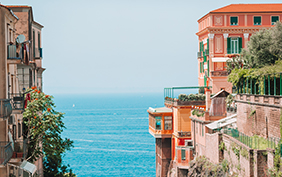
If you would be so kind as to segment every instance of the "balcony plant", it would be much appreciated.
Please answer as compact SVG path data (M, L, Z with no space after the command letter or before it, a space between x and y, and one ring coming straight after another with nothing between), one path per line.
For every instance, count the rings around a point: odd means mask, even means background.
M54 109L55 105L52 99L53 97L42 92L34 87L28 90L30 95L30 99L27 103L23 116L24 124L25 124L24 131L25 138L29 139L28 140L28 153L27 160L33 162L39 157L43 155L44 175L57 177L58 176L62 176L70 171L71 176L76 176L72 174L72 170L62 163L62 159L63 155L67 150L71 150L71 147L73 147L73 141L67 138L63 139L60 135L65 127L63 121L63 113L58 112Z

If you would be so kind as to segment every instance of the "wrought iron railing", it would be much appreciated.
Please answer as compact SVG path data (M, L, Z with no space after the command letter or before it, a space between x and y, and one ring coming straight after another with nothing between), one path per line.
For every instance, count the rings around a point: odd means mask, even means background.
M14 150L12 158L21 158L25 159L27 155L27 139L23 140L14 142Z
M4 165L12 158L13 152L12 143L10 142L0 142L0 165Z
M12 93L14 94L9 94L9 97L11 100L13 108L13 110L24 110L24 94L16 93Z
M223 76L228 76L228 72L226 71L211 71L211 75L212 77Z
M200 58L202 57L202 52L197 52L197 57Z
M9 45L7 46L7 50L8 54L7 52L7 58L10 59L21 59L21 58L17 52L17 50L16 52L17 48L16 45Z
M205 49L205 55L208 56L209 56L209 49L207 49L209 48Z
M11 115L12 111L12 107L10 101L10 99L0 99L0 118L7 118Z
M227 129L223 129L223 133L233 137L234 138L238 140L242 143L253 149L258 149L263 150L267 148L269 148L274 149L282 139L275 137L270 137L266 138L260 137L256 135L252 136L249 136L243 133L238 131L237 129L229 128Z

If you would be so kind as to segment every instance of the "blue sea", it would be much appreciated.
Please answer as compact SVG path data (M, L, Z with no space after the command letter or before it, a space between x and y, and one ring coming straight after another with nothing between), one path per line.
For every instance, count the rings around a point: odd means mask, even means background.
M155 177L155 139L148 133L148 115L147 111L148 107L163 107L163 93L137 94L130 93L130 94L69 95L55 95L55 101L58 111L65 113L64 120L66 128L63 133L63 137L67 137L74 141L74 148L66 153L64 161L70 165L74 172L79 177L98 176L151 177Z

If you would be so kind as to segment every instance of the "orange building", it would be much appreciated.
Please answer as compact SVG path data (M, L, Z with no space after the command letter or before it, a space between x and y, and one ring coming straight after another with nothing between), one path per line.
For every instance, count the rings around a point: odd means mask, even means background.
M269 28L273 26L276 21L281 21L282 15L282 4L232 4L227 6L211 11L198 20L199 30L196 34L199 40L198 65L198 82L199 86L212 86L212 93L216 93L223 89L230 93L232 92L232 84L227 81L226 61L233 56L237 55L241 52L241 48L245 48L252 34L262 29Z

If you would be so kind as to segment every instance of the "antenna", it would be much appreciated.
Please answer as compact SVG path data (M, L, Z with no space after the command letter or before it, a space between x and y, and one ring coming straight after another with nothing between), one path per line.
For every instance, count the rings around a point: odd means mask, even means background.
M21 34L22 35L18 35L16 39L16 42L20 44L24 42L25 40L25 36Z

